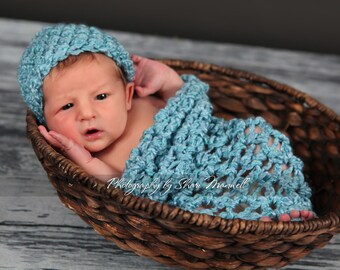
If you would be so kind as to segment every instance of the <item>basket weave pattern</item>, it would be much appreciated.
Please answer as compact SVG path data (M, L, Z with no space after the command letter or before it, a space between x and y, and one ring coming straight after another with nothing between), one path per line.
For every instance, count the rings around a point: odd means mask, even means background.
M64 205L74 211L100 234L124 250L128 250L168 265L179 266L188 269L263 269L267 267L280 268L309 254L313 249L324 247L336 233L340 232L340 116L307 95L287 86L250 73L202 63L176 60L161 60L181 74L194 74L211 86L208 94L214 106L214 115L228 120L237 117L262 116L277 129L286 134L291 140L294 153L304 161L304 176L313 190L312 203L319 218L307 221L295 222L266 222L235 219L224 219L201 214L194 214L169 205L130 195L126 196L121 190L111 187L109 189L56 151L46 142L37 129L37 122L30 111L27 115L27 132L35 152Z

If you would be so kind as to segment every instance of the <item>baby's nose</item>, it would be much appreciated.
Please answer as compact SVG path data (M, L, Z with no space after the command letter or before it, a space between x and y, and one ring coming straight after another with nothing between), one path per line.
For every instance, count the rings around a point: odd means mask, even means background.
M83 104L85 105L81 106L79 114L79 117L81 121L85 120L89 120L95 118L95 111L93 107L87 104L88 105Z

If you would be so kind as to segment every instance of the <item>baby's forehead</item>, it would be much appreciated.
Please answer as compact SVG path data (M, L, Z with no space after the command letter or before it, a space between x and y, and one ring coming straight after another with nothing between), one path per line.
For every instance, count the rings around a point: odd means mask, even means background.
M56 67L59 68L64 68L72 65L75 63L80 62L85 63L89 63L95 60L99 62L103 61L107 61L111 62L114 66L117 66L114 60L106 55L102 53L84 52L77 55L70 55L65 59L59 62L58 63Z
M45 78L49 77L56 77L60 75L64 72L67 72L68 69L76 64L86 65L92 63L93 61L97 61L99 63L108 62L106 63L112 64L113 70L118 72L119 68L113 59L109 57L102 53L82 52L84 53L82 53L78 55L71 55L69 56L65 59L59 62L56 66L52 68Z
M49 89L51 89L59 80L63 80L66 76L69 83L75 82L69 77L74 75L74 73L70 73L73 75L68 75L71 71L78 70L76 74L84 71L84 67L91 72L95 72L91 64L93 64L101 69L100 73L94 77L99 81L103 79L103 78L100 74L104 76L109 76L103 74L109 74L105 70L108 70L110 77L114 78L115 82L117 80L121 81L126 86L126 79L123 74L120 68L116 64L113 59L109 57L104 54L98 53L85 52L78 55L71 55L62 61L61 61L54 67L50 70L49 74L45 77L43 81L42 88L43 97L45 97L46 91L50 92ZM103 70L101 67L105 67Z

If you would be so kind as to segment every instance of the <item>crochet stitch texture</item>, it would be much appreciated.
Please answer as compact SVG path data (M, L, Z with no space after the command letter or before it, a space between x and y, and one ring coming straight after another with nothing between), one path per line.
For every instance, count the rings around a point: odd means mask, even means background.
M128 81L133 81L134 75L134 70L133 63L128 53L125 49L116 39L94 27L90 27L85 25L69 24L57 24L44 28L38 32L23 54L18 69L18 79L24 99L39 121L41 123L45 124L43 112L43 101L42 86L44 78L49 74L50 70L54 67L61 61L72 55L77 55L83 52L103 53L114 60L114 61L122 70L125 76Z
M239 218L255 220L263 216L275 218L284 213L288 213L292 210L312 209L311 200L311 189L304 180L302 170L303 164L301 160L293 155L289 140L286 136L275 129L261 117L251 118L245 120L237 119L226 121L212 115L212 106L207 95L208 86L193 75L182 75L185 85L177 92L175 97L170 98L165 108L159 111L154 118L154 125L144 132L138 147L133 149L127 162L122 178L111 179L110 184L123 189L127 193L150 198L155 201L168 203L188 211L220 216L224 218ZM269 144L270 138L274 139L272 145ZM261 132L256 132L256 127L260 128ZM287 165L286 169L282 169L282 165ZM281 148L277 149L280 142Z

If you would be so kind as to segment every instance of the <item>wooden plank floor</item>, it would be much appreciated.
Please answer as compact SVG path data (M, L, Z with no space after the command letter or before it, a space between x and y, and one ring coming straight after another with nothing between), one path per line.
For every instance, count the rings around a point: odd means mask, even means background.
M85 270L104 269L174 269L145 258L140 257L130 252L123 251L100 236L74 214L60 203L55 191L50 184L25 135L25 105L22 100L16 78L16 71L21 54L33 36L45 23L4 19L0 19L0 182L0 269L80 269ZM112 32L126 47L130 52L156 58L172 58L197 60L250 71L287 84L309 93L340 114L340 56L297 52L235 45L157 37L128 33ZM326 269L330 270L340 269L340 235L332 239L330 244L322 249L313 251L310 255L294 264L285 267L284 269Z

